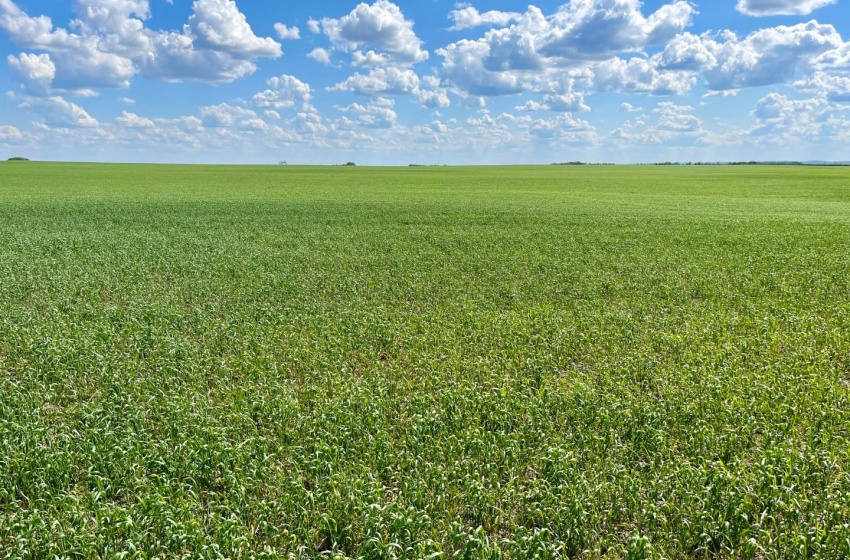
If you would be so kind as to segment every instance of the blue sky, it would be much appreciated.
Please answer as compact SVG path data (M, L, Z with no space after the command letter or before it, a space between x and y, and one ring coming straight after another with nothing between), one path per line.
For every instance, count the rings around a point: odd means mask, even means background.
M850 160L850 0L645 0L580 0L521 3L483 0L465 3L444 0L351 2L322 0L303 2L232 0L0 0L0 90L0 159L16 155L52 160L262 163L316 163L409 164L546 163L560 161L616 162L766 160Z

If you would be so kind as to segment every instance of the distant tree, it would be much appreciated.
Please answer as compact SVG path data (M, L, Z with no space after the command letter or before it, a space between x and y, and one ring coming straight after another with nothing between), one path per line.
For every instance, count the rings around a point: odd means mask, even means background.
M356 166L356 163L350 161L346 163L345 166Z
M29 161L29 159L28 158L19 156L14 156L16 157L11 157L6 161Z
M280 162L279 160L279 165L284 166L288 165L287 162L288 161L282 160Z

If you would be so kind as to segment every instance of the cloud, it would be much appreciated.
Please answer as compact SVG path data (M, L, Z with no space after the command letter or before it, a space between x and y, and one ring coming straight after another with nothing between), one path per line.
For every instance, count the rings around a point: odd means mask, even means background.
M485 67L485 60L489 55L489 46L486 42L478 41L462 40L437 50L437 54L444 58L440 71L440 76L448 83L465 93L475 96L492 96L516 94L530 88L529 78L521 73L493 71Z
M331 65L330 52L323 48L315 48L305 56L312 59L317 62L324 65Z
M31 17L10 0L0 0L0 27L8 33L13 42L25 48L39 52L35 56L47 55L50 59L26 60L19 57L13 65L17 77L29 93L50 96L63 92L78 95L90 95L98 88L128 88L131 80L138 72L150 78L168 81L196 80L214 82L232 81L256 71L256 58L276 58L282 54L280 44L271 39L256 36L233 0L195 0L187 24L179 31L153 30L144 26L150 15L148 0L77 0L75 7L77 18L71 21L68 29L54 27L52 20L46 16ZM49 63L54 65L53 76L47 81ZM32 72L37 61L42 72Z
M9 54L7 61L11 68L14 76L22 85L24 89L28 94L36 96L45 96L49 94L53 80L56 74L56 69L48 53L39 55L23 53L16 57Z
M202 124L206 127L217 128L238 127L241 123L250 122L259 117L254 111L225 103L222 103L214 106L206 106L199 109Z
M451 105L451 101L448 96L445 90L420 90L418 95L421 106L431 109L446 108Z
M623 52L641 52L648 47L663 44L682 32L696 12L692 4L682 1L664 5L648 17L641 13L639 0L574 0L548 16L534 5L515 19L511 27L489 30L480 39L456 41L436 51L443 59L440 76L456 89L470 94L487 96L515 94L532 88L535 81L549 73L571 70L579 71L608 60Z
M456 9L450 12L448 16L455 23L449 30L460 30L480 26L504 26L511 22L519 19L522 14L515 12L505 12L493 10L481 13L474 7L467 5L459 5Z
M133 105L137 102L133 99L128 97L120 97L118 101L126 105Z
M814 68L821 71L834 72L841 73L850 75L850 42L847 42L834 49L827 51L814 59L813 64Z
M281 45L272 39L257 37L253 32L244 14L240 12L233 0L196 0L193 4L193 12L188 21L187 27L193 37L193 44L197 47L227 54L236 58L245 60L260 57L277 58L282 54Z
M529 133L532 137L559 144L579 144L590 145L598 143L599 139L596 128L586 121L576 118L569 114L563 114L551 119L537 119L526 125Z
M550 94L543 97L544 102L550 110L557 112L572 112L589 111L590 109L584 102L583 95L576 92L556 95Z
M759 17L764 16L791 15L807 15L820 8L836 3L837 0L739 0L736 6L736 10L746 15Z
M110 44L97 35L90 34L91 26L100 21L105 25L121 28L114 20L122 18L117 16L113 18L91 9L95 2L84 2L80 4L81 18L90 14L94 18L90 23L82 19L75 20L76 26L83 30L82 34L71 33L64 29L54 29L52 20L47 16L30 17L9 0L3 0L0 4L0 25L9 35L13 42L28 49L48 51L55 70L49 89L70 90L85 90L91 88L116 88L127 87L135 71L133 62L123 53L119 53L117 48L109 49ZM120 43L120 37L113 33L114 42ZM52 91L44 91L42 95L50 95ZM132 12L132 8L123 8Z
M184 116L173 119L156 119L155 122L159 125L164 124L174 126L182 131L191 132L196 132L203 129L203 122L200 118L193 116Z
M115 119L115 122L121 126L131 128L154 128L155 126L154 122L147 118L141 117L134 113L125 111L122 111L122 116Z
M850 122L823 96L806 99L791 99L784 95L773 92L760 99L751 114L757 120L756 125L748 132L750 136L771 144L783 144L789 141L797 143L804 141L827 143L833 143L837 141L845 141L849 138Z
M43 117L46 123L53 125L77 127L98 127L100 123L81 107L58 96L51 97L27 97L18 105L19 109L30 111Z
M269 126L265 121L258 117L251 118L245 119L238 123L239 128L244 131L263 131L268 130Z
M254 73L257 68L255 62L232 56L227 53L206 49L196 49L190 36L178 33L158 34L154 39L154 49L140 62L142 74L148 78L165 81L178 82L190 80L217 83L231 82Z
M300 39L300 32L299 28L295 26L289 27L282 23L275 23L274 28L279 38L283 40L296 40Z
M361 127L378 129L393 128L397 123L397 113L393 110L394 104L393 99L381 98L380 97L365 106L356 103L340 109L342 111L352 115L352 117L344 117L335 123L336 128L350 129L357 127Z
M390 65L392 61L389 55L370 50L364 54L360 51L355 51L352 55L352 64L355 66L362 66L374 68L384 66Z
M638 93L647 93L655 95L662 95L683 94L690 90L697 80L693 74L685 72L660 70L654 60L635 57L627 61L620 58L614 58L598 64L593 67L593 83L597 90L605 92Z
M832 103L850 103L850 76L834 75L824 72L817 72L812 76L794 83L794 86L801 91L817 95L826 95L827 100Z
M54 66L54 74L49 89L72 90L85 90L89 88L116 88L127 87L135 69L132 61L124 55L102 49L103 42L98 36L74 34L62 29L54 29L52 21L48 16L30 17L9 0L1 0L0 5L0 27L8 33L13 42L27 49L47 51ZM85 29L85 25L78 20L80 26ZM49 95L51 91L44 91L43 95Z
M523 112L531 112L547 110L557 112L576 112L587 111L591 109L584 103L583 95L576 92L570 92L563 94L548 94L543 96L543 103L533 100L529 100L525 103L515 107L515 110Z
M70 22L70 27L79 31L82 38L97 37L99 42L97 46L99 50L128 58L128 53L143 51L150 46L148 35L143 22L151 17L148 0L76 0L75 8L78 18Z
M658 104L658 107L651 112L658 115L658 125L659 129L680 132L691 132L699 130L702 124L701 120L691 113L695 107L679 105L672 102L666 101Z
M233 0L196 0L192 6L193 12L182 33L172 32L161 32L152 35L153 50L144 56L141 65L144 76L167 81L193 80L211 82L230 82L254 73L257 68L254 60L258 58L278 58L282 53L280 44L269 38L257 37Z
M419 92L419 85L420 81L416 73L411 70L393 67L372 69L368 74L356 74L329 88L328 91L344 91L366 96L415 94Z
M780 119L794 111L806 106L810 106L810 102L803 104L799 102L792 102L786 96L776 93L771 93L758 101L756 107L751 114L761 120L775 120Z
M627 121L608 135L609 141L622 146L656 146L660 145L683 146L693 145L704 142L709 133L704 129L702 120L694 114L694 107L666 101L660 103L650 113L637 115L633 120ZM634 108L629 105L625 112L634 112Z
M499 129L502 130L507 131L508 127L506 124L492 117L489 110L485 109L481 109L478 111L479 117L470 117L466 119L466 124L474 127L483 128Z
M413 31L413 22L406 19L398 6L387 0L378 0L372 4L360 3L347 15L339 19L325 18L320 21L322 29L336 47L345 52L354 52L366 46L381 50L397 64L411 64L424 61L429 57L428 52L421 48L422 42Z
M690 22L695 10L690 2L680 1L664 5L647 18L640 12L641 4L638 0L584 0L571 2L548 19L548 24L539 38L537 50L546 57L557 57L569 61L590 59L599 60L621 52L637 51L645 47L664 43L683 30Z
M631 104L627 102L625 102L620 105L620 112L625 112L629 113L634 112L641 112L644 110L643 109L639 107L635 107Z
M697 36L686 32L678 35L668 42L662 52L654 57L659 67L669 70L676 70L697 71L718 66L719 45L707 36ZM729 34L729 38L734 37Z
M24 137L18 128L10 125L4 125L0 127L0 140L7 141L13 141L22 140Z
M789 26L780 26L756 31L742 39L728 32L720 42L704 36L703 42L717 62L709 61L702 72L709 90L727 90L789 82L799 73L809 71L815 59L825 53L838 48L843 44L843 40L833 26L811 22Z
M291 75L282 75L278 77L273 77L267 80L268 89L253 96L252 101L257 107L276 109L295 108L302 110L312 110L310 104L312 87Z
M521 105L515 106L515 111L526 112L530 112L548 110L548 105L532 100L528 100L527 102Z
M435 76L425 76L421 78L421 84L427 88L420 88L418 94L420 104L424 107L430 109L448 108L452 103L445 88L441 87L440 79Z
M667 44L663 51L648 59L661 71L682 71L699 73L711 95L725 95L744 88L792 82L797 77L810 75L816 70L833 73L850 69L844 56L848 49L848 45L832 25L812 21L791 26L782 26L760 29L742 38L728 30L717 34L707 33L698 36L688 33L680 34Z

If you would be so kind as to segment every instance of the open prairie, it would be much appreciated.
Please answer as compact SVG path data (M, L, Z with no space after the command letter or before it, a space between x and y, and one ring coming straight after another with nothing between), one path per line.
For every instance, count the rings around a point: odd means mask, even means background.
M328 556L342 558L838 558L850 556L850 169L819 167L524 167L434 168L145 166L9 162L0 164L0 558L260 558Z

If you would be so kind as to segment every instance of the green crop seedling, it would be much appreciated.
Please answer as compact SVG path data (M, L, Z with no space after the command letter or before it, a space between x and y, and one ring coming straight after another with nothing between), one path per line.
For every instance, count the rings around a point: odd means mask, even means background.
M850 552L850 173L844 168L555 166L474 168L240 167L59 164L0 165L0 558L847 558Z

